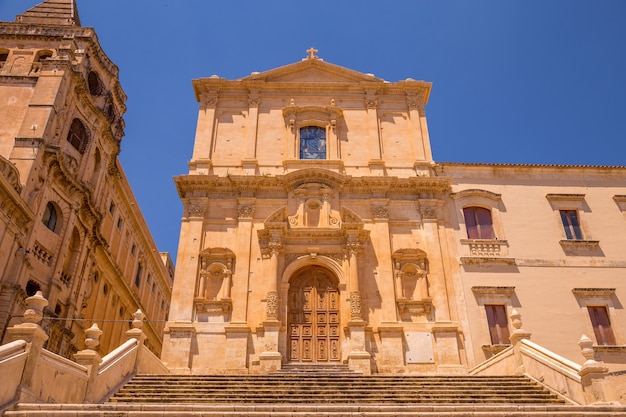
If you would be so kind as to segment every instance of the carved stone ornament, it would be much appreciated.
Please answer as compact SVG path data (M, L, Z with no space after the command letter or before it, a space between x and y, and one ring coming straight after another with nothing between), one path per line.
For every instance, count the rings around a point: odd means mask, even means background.
M437 211L436 207L428 206L423 206L425 207L420 207L420 212L422 216L423 219L437 219Z
M362 300L360 292L356 291L350 293L350 314L352 319L361 319L361 302Z
M266 313L267 319L273 319L278 320L278 312L279 298L277 292L269 292L267 296Z
M387 207L380 206L378 207L373 207L372 210L372 214L375 219L388 219L389 215L389 212Z
M255 206L253 205L249 205L245 206L240 206L238 209L238 217L239 219L248 218L252 218L254 212Z
M204 217L205 210L206 206L203 204L194 203L190 203L188 206L188 216L191 217Z
M347 251L349 255L357 254L359 251L361 247L360 243L357 241L348 241L345 246Z

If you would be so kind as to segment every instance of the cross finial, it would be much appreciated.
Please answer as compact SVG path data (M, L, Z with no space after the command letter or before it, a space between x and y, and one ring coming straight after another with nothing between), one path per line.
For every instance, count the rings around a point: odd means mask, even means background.
M307 59L314 59L318 58L316 54L318 53L318 50L312 47L308 49L305 51L309 54L308 55Z

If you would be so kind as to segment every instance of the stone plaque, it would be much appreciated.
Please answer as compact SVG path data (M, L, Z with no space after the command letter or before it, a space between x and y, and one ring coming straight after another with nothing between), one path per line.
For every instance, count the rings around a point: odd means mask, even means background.
M434 355L432 338L432 334L429 332L404 332L407 347L406 354L406 364L417 363L434 363Z

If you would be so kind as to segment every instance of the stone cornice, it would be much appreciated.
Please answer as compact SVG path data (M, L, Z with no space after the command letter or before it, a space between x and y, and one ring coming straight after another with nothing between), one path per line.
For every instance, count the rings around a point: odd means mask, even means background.
M382 194L399 195L417 195L421 193L442 194L450 189L452 179L443 177L413 177L409 178L387 177L353 177L327 170L316 168L310 168L283 175L269 177L263 176L232 176L223 177L212 175L181 175L174 178L180 199L190 196L229 195L233 197L244 196L250 196L258 192L286 193L304 183L311 183L320 182L334 189L349 193L368 194L378 197Z

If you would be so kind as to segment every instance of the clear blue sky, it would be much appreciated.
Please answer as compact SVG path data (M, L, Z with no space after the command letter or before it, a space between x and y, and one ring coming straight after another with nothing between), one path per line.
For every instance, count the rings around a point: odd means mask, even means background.
M190 80L215 74L231 80L301 60L307 48L315 46L323 60L392 81L413 78L434 82L427 112L433 151L436 161L611 165L626 165L626 1L531 0L525 1L440 0L372 1L368 0L264 1L150 0L77 0L82 26L94 26L104 50L119 67L122 85L128 95L125 136L120 159L160 250L176 255L182 207L171 177L187 173L198 110ZM39 0L0 0L0 20L10 21Z

